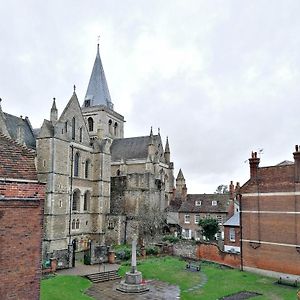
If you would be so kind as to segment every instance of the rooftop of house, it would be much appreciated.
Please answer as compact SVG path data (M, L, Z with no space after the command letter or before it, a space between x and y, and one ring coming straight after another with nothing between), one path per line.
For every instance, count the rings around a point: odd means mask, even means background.
M17 140L18 136L18 131L19 131L21 127L24 131L24 141L27 147L34 149L35 149L36 145L36 141L33 129L32 128L28 118L26 116L25 118L19 117L3 112L4 120L7 130L9 134L12 139Z
M238 213L236 213L224 223L224 226L240 226L240 214Z
M182 204L182 198L180 197L176 197L173 199L171 199L169 204L166 208L165 211L168 212L178 212L178 211Z
M0 170L0 179L12 179L33 180L37 180L37 174L35 164L35 152L28 148L19 144L18 143L2 134L0 134Z
M180 212L199 213L223 213L221 212L227 213L228 209L229 198L229 194L188 194L187 196L187 200L182 202L182 204L178 211Z

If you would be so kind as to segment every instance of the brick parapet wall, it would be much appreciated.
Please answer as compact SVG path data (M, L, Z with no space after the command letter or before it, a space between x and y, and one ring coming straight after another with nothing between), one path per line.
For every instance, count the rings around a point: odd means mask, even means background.
M196 254L197 258L214 262L221 264L222 264L236 268L240 268L240 254L234 253L228 253L221 250L218 246L218 245L211 243L199 243L197 246Z
M44 199L45 197L45 185L40 183L34 182L22 182L12 181L6 180L8 181L0 181L0 197L3 196L6 198L35 198Z

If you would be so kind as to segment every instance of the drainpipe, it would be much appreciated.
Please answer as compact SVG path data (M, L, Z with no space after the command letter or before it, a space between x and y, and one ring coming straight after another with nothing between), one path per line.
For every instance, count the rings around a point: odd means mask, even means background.
M73 162L74 158L73 157L74 151L74 147L75 146L71 145L71 159L70 178L70 185L69 204L69 229L68 234L69 238L68 249L68 263L70 267L71 261L71 252L72 248L71 237L71 223L72 205L72 198L73 192L72 194L73 186Z
M239 210L240 218L240 270L243 271L243 228L242 223L243 225L242 218L242 195L240 194L238 195L239 197L240 212Z

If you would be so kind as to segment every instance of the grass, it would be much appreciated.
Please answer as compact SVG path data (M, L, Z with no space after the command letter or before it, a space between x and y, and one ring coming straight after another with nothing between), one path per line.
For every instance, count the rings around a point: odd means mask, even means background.
M77 276L73 276L59 275L48 279L43 279L41 283L41 300L64 300L68 299L85 300L90 300L93 298L84 295L84 291L93 284L87 279Z
M253 291L264 295L250 298L254 300L295 300L297 289L286 286L281 286L274 284L275 279L270 278L229 268L221 269L219 265L208 263L202 263L202 271L208 277L208 282L201 288L191 292L185 290L200 283L201 279L199 272L189 272L185 270L185 262L176 258L170 257L163 258L152 258L145 260L139 262L138 269L143 273L143 277L147 279L156 279L180 286L182 300L194 300L198 299L213 300L242 291ZM123 276L130 266L123 265L120 270L120 274Z

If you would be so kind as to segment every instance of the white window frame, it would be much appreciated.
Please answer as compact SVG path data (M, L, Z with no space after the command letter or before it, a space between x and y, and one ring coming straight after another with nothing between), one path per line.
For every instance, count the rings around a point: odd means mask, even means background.
M217 201L216 200L212 200L212 206L217 206Z
M191 239L191 229L184 229L183 227L182 232L182 238L185 239Z
M184 223L186 224L190 224L190 215L189 214L185 214L184 217Z
M195 206L201 206L202 205L202 201L200 200L196 200L195 202Z
M198 213L197 216L196 214L194 218L195 224L198 224L200 220L200 216ZM198 219L198 220L197 221L197 219Z
M229 239L231 242L235 242L236 241L235 232L235 228L229 228Z

